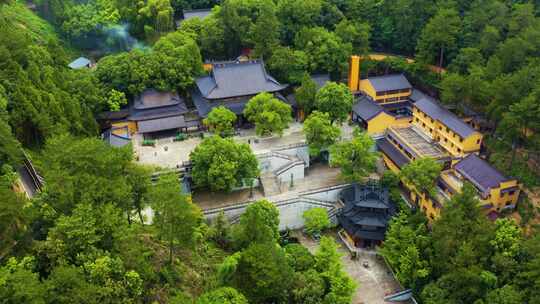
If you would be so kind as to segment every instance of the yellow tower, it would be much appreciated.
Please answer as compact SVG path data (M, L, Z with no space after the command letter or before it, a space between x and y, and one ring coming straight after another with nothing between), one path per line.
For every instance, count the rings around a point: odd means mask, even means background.
M350 59L349 72L349 77L348 81L349 87L352 92L355 92L359 90L360 68L360 57L356 55L352 55Z

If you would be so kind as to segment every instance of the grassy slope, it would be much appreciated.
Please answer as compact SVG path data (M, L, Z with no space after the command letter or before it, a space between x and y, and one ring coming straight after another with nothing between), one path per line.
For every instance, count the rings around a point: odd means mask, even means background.
M22 1L12 1L12 3L3 6L0 11L2 16L8 20L8 23L25 30L30 37L36 41L43 42L59 39L52 26L29 9L26 6Z

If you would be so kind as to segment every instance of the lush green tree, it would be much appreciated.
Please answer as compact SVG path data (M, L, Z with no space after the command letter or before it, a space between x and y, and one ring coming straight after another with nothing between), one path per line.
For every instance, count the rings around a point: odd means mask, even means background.
M234 286L247 296L250 302L257 303L266 303L286 301L292 282L294 272L287 262L284 251L275 242L267 242L265 243L254 243L242 252L237 269L232 281Z
M353 44L353 54L363 55L368 53L369 49L370 29L371 31L370 25L366 23L358 23L352 22L344 18L340 23L336 25L335 33L345 42Z
M284 249L286 253L286 256L291 266L297 272L301 272L308 271L313 268L315 261L313 256L306 247L300 244L293 243L285 246Z
M351 93L349 89L346 85L333 82L329 82L316 93L316 97L315 106L318 111L330 114L330 119L332 123L336 121L340 123L346 120L349 114L352 110L352 106L354 101Z
M258 162L249 145L245 144L237 144L231 139L223 139L218 136L214 136L205 139L191 152L190 156L193 166L192 177L196 186L209 188L213 191L230 191L235 187L241 185L245 180L255 178L259 175Z
M283 134L283 130L287 128L292 119L291 106L274 97L271 93L261 93L254 97L247 103L243 113L246 118L255 124L256 131L257 135L269 135L274 133Z
M479 49L470 47L468 48L464 48L460 49L458 55L454 58L452 62L449 66L449 70L462 74L467 73L469 69L473 66L482 66L486 63Z
M125 210L131 209L131 190L124 173L132 158L132 152L130 147L118 149L110 146L98 138L77 139L70 136L58 136L48 141L42 153L42 173L46 183L44 200L58 212L69 214L74 207L76 203L86 203L96 206L107 203L112 203Z
M110 110L113 111L119 111L122 106L127 105L127 99L124 92L121 92L114 89L112 89L109 93L107 100L108 105Z
M316 95L318 89L317 84L311 77L308 73L304 73L302 77L301 84L298 88L295 89L295 97L298 105L304 112L305 116L309 115L315 107Z
M233 234L237 247L243 248L253 243L276 243L279 237L279 211L274 204L266 200L262 200L254 203L247 207L246 212L241 216L239 225L235 227Z
M442 165L435 160L430 158L422 158L413 161L403 167L400 173L401 178L408 184L412 186L421 193L427 193L431 195L434 195L436 187L436 180L439 176L442 169Z
M138 9L137 16L138 24L143 27L146 37L152 37L158 34L167 32L173 29L173 9L170 0L150 0L145 2L143 6Z
M209 116L202 121L208 127L216 134L225 137L232 136L234 133L234 124L237 119L236 114L225 107L221 106L212 109L208 115Z
M339 139L341 133L341 129L331 123L329 114L315 111L306 119L303 125L304 131L309 148L310 155L314 156L318 156L323 149L327 149Z
M144 224L144 219L142 213L143 209L148 206L149 202L149 196L151 185L151 169L137 164L129 164L126 169L126 174L127 182L131 188L132 200L131 198L132 206L132 210L136 211L140 222ZM128 221L131 221L131 218L128 212Z
M448 55L455 51L458 36L461 26L461 21L457 11L453 9L441 8L436 15L432 17L423 29L417 45L417 56L422 61L426 63L434 63L437 57L439 67L442 67L444 62L444 58L450 58Z
M342 177L349 181L360 181L366 177L372 172L374 172L378 155L377 153L373 151L374 141L370 136L355 129L355 133L353 139L350 141L338 143L331 147L330 152L330 164L333 166L340 167Z
M304 272L296 272L294 278L292 291L292 296L295 302L295 303L316 304L321 303L321 299L323 299L325 291L325 282L321 275L316 270L311 269Z
M87 281L83 269L75 266L57 266L51 273L45 282L47 293L46 295L48 299L49 303L69 304L74 302L88 304L93 303L95 294L98 287L88 282Z
M292 0L279 0L277 3L277 15L282 24L282 39L288 44L292 44L296 33L297 33L303 28L310 28L315 26L318 18L321 14L323 1L319 0L312 1Z
M270 73L279 80L283 82L294 84L300 83L303 80L303 76L308 68L308 58L305 52L287 47L279 46L274 49L271 57L267 62Z
M248 33L251 43L254 45L253 54L256 57L264 58L271 57L273 49L275 49L279 44L279 32L280 24L278 19L275 14L275 6L267 5L261 5L259 13L256 20Z
M239 292L235 289L230 287L223 287L218 289L204 293L202 296L197 299L197 304L247 304L248 302L246 298Z
M341 255L338 251L336 242L331 237L323 236L320 241L320 245L315 255L315 267L321 274L328 288L328 292L324 297L322 303L338 303L343 304L350 303L355 290L356 290L356 284L342 269Z
M3 240L0 246L0 257L8 256L15 252L18 247L24 247L25 241L28 237L29 231L29 225L30 219L27 208L25 210L26 199L20 194L16 193L9 187L0 183L0 205L0 238Z
M322 231L330 226L330 221L328 217L328 211L323 208L316 207L305 211L303 214L303 218L305 222L305 229L310 235L320 234Z
M494 239L489 242L493 247L496 252L500 252L503 256L514 257L519 254L521 241L522 233L520 229L514 221L510 219L497 219L495 223L496 226L495 231Z
M310 70L318 72L325 72L330 73L333 79L339 79L347 67L348 58L352 53L352 47L351 43L346 43L336 34L321 27L305 28L296 33L294 44L296 48L305 51L308 57L310 66Z
M391 266L394 270L399 281L405 286L415 288L419 287L422 279L426 279L430 272L428 260L422 257L423 251L427 248L430 241L426 225L423 223L417 226L410 222L410 215L402 211L398 216L393 218L387 233L386 239L380 251L381 254Z
M0 266L0 296L3 302L9 304L21 303L38 304L47 304L45 294L45 286L40 282L38 274L33 272L33 269L35 261L32 257L25 257L18 261L14 258L10 258L5 265Z
M181 193L180 185L177 177L174 173L169 175L162 175L153 189L151 196L154 213L153 223L160 235L168 245L169 249L169 262L172 263L174 251L176 246L193 246L200 237L200 229L202 222L202 212L199 207L192 203L191 198L186 194Z
M520 293L516 288L511 285L506 285L502 287L489 292L486 298L486 303L501 304L518 304L523 303L522 297Z
M186 90L193 82L195 77L202 73L202 61L199 48L190 34L181 32L174 32L160 38L155 44L151 51L135 49L127 53L106 56L99 61L96 76L109 87L133 96L139 94L149 88L165 91L180 90ZM164 65L168 69L163 69Z

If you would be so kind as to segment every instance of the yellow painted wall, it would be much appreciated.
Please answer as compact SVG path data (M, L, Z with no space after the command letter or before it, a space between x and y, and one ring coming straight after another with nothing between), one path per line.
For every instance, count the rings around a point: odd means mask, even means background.
M414 106L413 109L413 124L421 129L435 140L453 156L461 157L471 153L479 151L483 138L482 134L476 131L474 132L466 138L462 138L454 132L446 127L443 123L427 115Z
M382 133L385 131L387 127L392 125L395 123L396 119L392 116L384 112L382 112L370 120L368 122L367 130L366 130L368 134L377 134Z
M385 163L386 166L393 172L397 174L399 174L400 170L393 162L390 158L389 158L383 153L382 152L383 159Z
M501 193L502 190L518 186L517 180L511 180L500 184L498 188L491 189L490 194L489 201L499 210L505 207L508 201L511 205L516 205L520 192L519 187L511 196L508 192L506 193Z
M353 92L354 92L358 91L360 75L360 57L358 56L353 55L350 59L349 78L349 89Z
M379 103L389 103L400 102L400 100L391 101L387 101L387 99L392 98L397 98L404 97L408 98L411 95L412 91L410 90L407 92L377 96L376 92L375 90L368 78L368 79L366 79L360 80L359 90L369 96L374 100Z
M130 133L131 134L133 134L137 132L137 126L136 122L132 121L122 121L124 122L120 122L114 123L112 125L113 129L118 128L123 128L127 126ZM113 132L114 134L114 129ZM120 133L119 135L121 135Z

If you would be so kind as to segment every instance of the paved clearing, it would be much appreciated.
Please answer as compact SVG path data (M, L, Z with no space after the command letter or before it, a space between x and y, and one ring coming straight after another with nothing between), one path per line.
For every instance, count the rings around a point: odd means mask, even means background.
M165 168L173 168L189 160L189 155L202 140L198 137L193 137L183 141L174 142L172 137L160 139L157 139L155 147L141 145L143 140L141 134L136 134L133 139L133 145L137 159L140 163L144 164L157 166ZM249 143L254 153L259 154L269 152L273 149L299 143L305 143L305 137L302 130L302 124L296 122L290 124L289 128L287 128L282 136L262 137L256 136L254 129L244 130L240 130L240 135L233 137L235 141L243 143ZM342 127L342 138L350 138L353 130L351 126L344 124ZM208 132L204 136L211 136Z
M401 290L399 285L392 275L383 260L372 251L363 253L357 260L352 260L347 250L342 244L340 240L336 236L336 242L341 245L339 250L343 253L342 261L345 269L353 279L357 282L359 286L353 299L352 304L390 304L384 300L385 296ZM299 238L301 243L309 249L314 254L319 244L312 239L307 237L298 231L294 234ZM366 268L362 265L366 260L370 266ZM410 304L413 302L400 302L404 304ZM331 234L335 237L335 233Z

